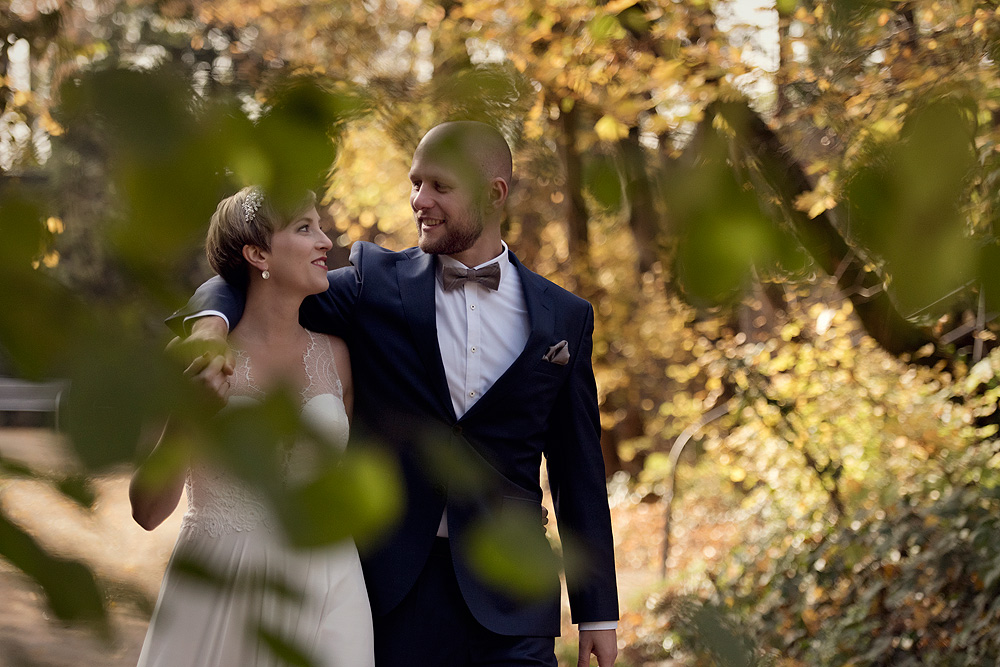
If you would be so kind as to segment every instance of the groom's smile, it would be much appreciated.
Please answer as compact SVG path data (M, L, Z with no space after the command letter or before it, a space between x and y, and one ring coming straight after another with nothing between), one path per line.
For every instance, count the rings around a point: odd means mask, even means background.
M418 223L422 229L434 228L444 223L444 220L440 219L422 217L418 217Z

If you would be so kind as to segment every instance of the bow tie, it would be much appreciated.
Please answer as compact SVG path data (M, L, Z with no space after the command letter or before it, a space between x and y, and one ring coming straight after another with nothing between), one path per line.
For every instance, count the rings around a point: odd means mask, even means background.
M444 289L448 291L459 288L467 282L476 282L494 291L498 290L501 273L499 264L494 262L478 269L470 269L447 266L443 268L442 276Z

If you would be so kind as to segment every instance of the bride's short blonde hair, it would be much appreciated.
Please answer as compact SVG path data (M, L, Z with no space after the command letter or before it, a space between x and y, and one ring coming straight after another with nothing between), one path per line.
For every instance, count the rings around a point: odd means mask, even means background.
M300 214L316 205L316 194L307 190L300 203L283 214L274 205L270 198L257 186L248 186L221 201L211 219L206 239L206 253L212 269L228 282L238 286L246 286L249 276L249 267L243 255L243 246L255 246L265 251L269 250L272 235L298 218Z

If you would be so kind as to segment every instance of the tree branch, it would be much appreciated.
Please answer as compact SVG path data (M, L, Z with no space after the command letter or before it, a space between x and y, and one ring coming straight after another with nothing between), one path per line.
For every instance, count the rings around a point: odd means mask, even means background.
M824 212L813 218L797 209L794 202L799 195L812 190L812 185L802 167L791 157L790 152L762 119L743 102L716 102L708 108L704 122L710 127L716 116L721 117L735 132L733 144L745 167L762 180L757 185L768 189L799 242L825 272L834 277L847 298L851 301L864 328L885 350L896 356L913 353L929 343L937 343L933 337L904 318L898 311L885 290L883 278L873 270L859 251L851 247L839 231L836 208Z

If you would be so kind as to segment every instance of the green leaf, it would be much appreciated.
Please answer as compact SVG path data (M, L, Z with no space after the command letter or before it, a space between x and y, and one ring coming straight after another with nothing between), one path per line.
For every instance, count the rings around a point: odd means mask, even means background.
M539 511L529 508L511 508L507 504L498 516L481 519L466 532L461 545L475 574L488 586L511 597L528 601L541 599L559 592L559 562L547 540Z
M624 38L626 35L624 28L616 16L600 13L588 23L588 30L592 39L598 43L605 42L611 40Z
M56 487L63 495L72 500L82 507L88 509L92 509L96 500L97 494L92 480L82 475L76 475L63 478L57 481Z
M781 16L791 16L794 12L798 5L797 0L776 0L776 9Z
M71 371L71 386L67 394L65 409L66 428L79 458L90 470L101 471L120 463L132 461L144 425L154 412L153 407L158 395L157 372L150 372L161 356L158 352L130 345L128 341L107 337L102 341L92 341L87 344L87 353L78 356Z
M310 667L314 664L305 651L287 638L279 632L258 625L257 636L268 649L285 664L303 667Z
M102 594L90 569L80 562L52 556L37 543L34 538L10 521L4 514L0 513L0 555L38 583L44 591L49 607L58 618L67 621L96 623L97 627L106 629L107 615Z
M317 80L303 78L294 80L278 91L254 129L256 144L269 163L272 180L261 184L280 208L287 208L301 199L303 189L322 190L336 156L336 146L334 142L334 128L341 122L345 107L341 97L324 89Z
M946 100L929 103L908 115L901 139L882 146L853 176L846 190L852 231L860 241L884 260L884 270L890 281L890 289L903 315L923 316L929 322L948 311L963 295L962 288L975 277L980 252L968 234L962 203L966 198L967 180L976 163L969 117L964 104Z
M284 525L292 543L301 547L309 547L333 543L351 536L361 548L379 540L398 520L403 510L403 489L401 477L395 462L382 453L373 449L352 447L339 460L326 466L310 481L292 490L281 506Z
M22 188L5 187L0 198L0 231L4 238L4 243L0 245L0 265L7 269L16 268L23 272L29 270L31 263L39 254L42 248L44 211L40 201Z
M612 213L619 211L622 205L622 187L619 173L611 159L605 156L599 156L587 162L585 167L584 180L586 189L605 212Z
M7 271L5 265L0 265L0 280L5 285L0 291L0 345L13 361L17 374L28 379L41 380L59 376L68 362L77 352L74 339L81 320L81 303L67 290L58 284L48 275L18 271Z
M637 3L619 12L617 18L621 25L638 36L647 36L651 27L651 23L642 8Z

